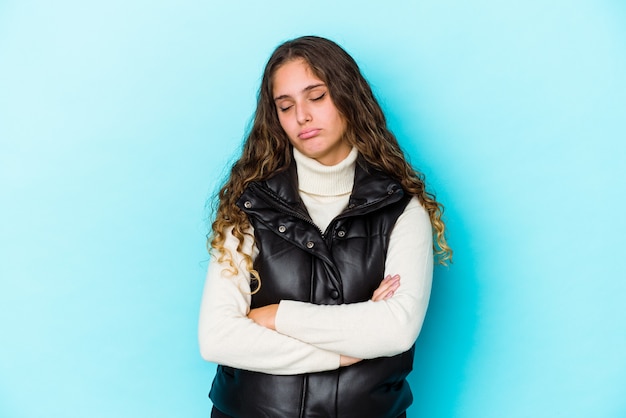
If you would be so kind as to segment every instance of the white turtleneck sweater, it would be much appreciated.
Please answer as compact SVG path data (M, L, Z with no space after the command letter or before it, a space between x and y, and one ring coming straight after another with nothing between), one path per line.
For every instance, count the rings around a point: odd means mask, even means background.
M276 331L262 327L246 317L250 307L250 295L249 276L241 255L236 251L237 240L228 232L224 246L229 249L239 270L237 275L228 274L228 264L218 262L216 255L212 255L202 300L199 324L199 340L201 353L206 360L233 367L272 374L296 374L332 370L339 367L340 355L365 359L398 354L409 349L419 334L427 308L431 287L433 263L431 224L427 212L414 197L397 221L391 234L384 274L399 274L401 278L399 288L389 300L375 302L371 301L341 305L318 305L310 303L284 300L280 302L275 321ZM354 148L346 159L334 166L325 166L293 149L299 180L299 193L312 219L322 231L347 205L353 185L357 152ZM249 237L244 243L244 250L255 257L259 252Z

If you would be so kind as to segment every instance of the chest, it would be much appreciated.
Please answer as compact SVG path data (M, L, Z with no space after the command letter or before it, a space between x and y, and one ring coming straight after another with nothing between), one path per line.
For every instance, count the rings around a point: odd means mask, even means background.
M285 217L274 220L253 218L252 222L255 230L255 241L259 251L253 266L261 278L260 287L252 297L252 308L278 302L284 299L310 302L318 304L340 304L367 301L384 276L386 255L393 226L404 205L397 206L363 216L336 218L331 222L324 233L310 220Z

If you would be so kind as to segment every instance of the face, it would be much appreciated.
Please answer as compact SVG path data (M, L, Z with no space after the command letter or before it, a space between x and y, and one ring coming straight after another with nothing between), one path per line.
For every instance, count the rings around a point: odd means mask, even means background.
M273 95L279 120L292 145L305 156L312 158L325 165L334 165L344 160L351 151L351 147L344 138L346 123L332 101L326 84L314 75L305 61L301 59L297 59L284 64L275 72L273 80Z

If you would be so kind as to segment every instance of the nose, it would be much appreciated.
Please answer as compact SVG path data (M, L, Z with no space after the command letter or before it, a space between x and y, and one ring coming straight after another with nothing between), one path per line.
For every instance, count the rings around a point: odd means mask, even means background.
M310 114L310 110L306 103L301 103L297 105L296 106L296 118L299 124L302 125L306 124L308 122L312 119Z

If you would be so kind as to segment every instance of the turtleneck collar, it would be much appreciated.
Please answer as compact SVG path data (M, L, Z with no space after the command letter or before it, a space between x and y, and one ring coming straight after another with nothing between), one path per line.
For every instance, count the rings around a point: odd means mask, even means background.
M334 196L348 194L352 191L353 186L356 161L358 154L357 149L353 147L351 151L345 159L337 164L332 166L327 166L320 163L317 160L307 157L293 147L293 156L295 160L298 174L299 190L305 193L322 196Z

